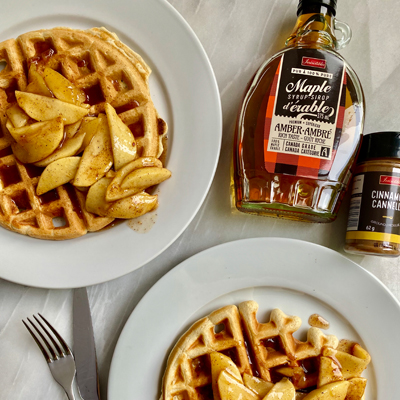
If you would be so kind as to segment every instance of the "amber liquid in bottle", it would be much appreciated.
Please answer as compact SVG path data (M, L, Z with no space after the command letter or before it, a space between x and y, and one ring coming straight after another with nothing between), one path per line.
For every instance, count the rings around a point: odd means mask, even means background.
M334 18L335 10L328 6L311 4L311 6L304 5L299 11L296 26L286 42L286 47L261 66L250 82L239 110L236 127L234 143L232 193L236 208L242 212L310 222L329 222L335 219L342 199L351 177L352 169L361 141L364 117L364 99L361 85L354 71L336 51L341 43L337 41L334 31L343 27ZM278 91L283 89L286 102L282 109L288 110L293 104L301 106L305 97L309 105L295 109L298 115L286 117L287 124L271 123L271 116L279 101ZM321 127L319 119L329 119L323 115L326 98L331 97L335 84L338 95L336 106L331 108L336 111L336 122L329 136ZM340 66L332 74L326 73L323 67L330 63ZM293 66L287 64L291 59L298 60ZM288 85L282 89L275 87L284 83ZM318 157L325 152L329 159ZM342 75L332 78L338 71L342 71ZM286 61L286 81L283 76ZM270 123L270 134L265 128ZM278 69L283 65L280 76Z

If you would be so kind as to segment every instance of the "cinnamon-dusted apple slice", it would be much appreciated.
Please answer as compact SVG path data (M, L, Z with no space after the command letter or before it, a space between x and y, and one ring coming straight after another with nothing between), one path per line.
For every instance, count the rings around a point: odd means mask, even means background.
M219 376L218 381L218 387L219 395L221 400L235 400L239 399L244 400L259 400L259 396L256 395L253 391L249 389L236 379L230 373L226 371L222 371Z
M282 380L276 383L263 399L264 400L273 400L277 399L282 400L295 400L296 396L296 392L295 388L291 382L288 378L283 378Z
M120 169L125 165L134 160L137 156L137 148L135 139L129 128L125 125L117 114L114 108L110 104L106 103L105 108L109 127L113 150L114 162L114 167L116 171Z
M27 125L29 118L29 116L17 105L19 104L14 104L9 108L7 109L6 113L14 128L19 128Z
M56 98L62 101L69 103L87 108L90 106L87 104L83 104L86 100L86 96L83 90L77 87L62 75L56 71L48 67L44 67L43 77L44 81Z
M62 116L64 124L71 124L76 122L88 114L88 109L53 98L26 92L15 91L15 93L18 104L30 117L38 121L44 121L51 120L60 116Z
M162 182L171 177L171 172L165 168L151 167L141 168L133 171L125 177L121 184L121 189L127 189L142 188L142 190L158 184Z
M348 381L350 384L348 388L346 396L346 400L364 400L364 394L367 382L366 378L359 377L357 378L353 378Z
M76 135L82 123L82 120L80 120L72 124L66 125L64 126L65 138L67 139L71 138Z
M102 121L102 119L97 117L93 118L94 117L84 117L80 126L79 131L83 131L85 133L84 138L84 140L80 149L80 151L81 151L85 150L97 132Z
M12 144L12 149L18 160L24 163L34 163L48 157L59 145L64 136L63 123L62 118L58 117L50 121L35 123L31 125L13 129L9 125L8 128L11 134L17 142Z
M111 203L105 216L109 217L125 219L129 219L136 218L156 209L158 206L158 195L150 195L146 192L142 192Z
M124 179L132 172L141 168L153 167L162 168L162 164L161 161L154 157L141 157L131 162L116 172L115 176L107 190L106 197L107 201L114 201L128 196L137 192L137 189L122 188L121 185Z
M320 387L327 384L334 382L344 380L340 369L341 366L338 365L333 358L329 357L325 357L321 356L319 362L319 371L317 387Z
M352 378L359 377L368 365L371 360L370 354L357 343L352 346L350 350L351 354L343 351L337 351L335 355L336 358L340 364L342 373L344 379L348 379Z
M80 157L67 157L53 162L47 166L40 177L36 191L37 195L40 195L56 188L62 185L71 181L74 177L76 173L80 161Z
M78 187L86 187L90 186L103 177L112 166L113 162L113 158L110 135L108 125L104 114L100 114L99 117L101 120L97 132L90 143L86 148L84 152L76 175L73 184Z
M45 167L57 160L59 160L63 158L68 157L74 156L78 154L83 142L85 136L85 132L78 131L76 135L72 137L65 140L62 146L55 150L54 152L44 159L34 164L40 167Z
M260 378L252 376L244 372L243 377L243 381L246 387L247 387L252 390L259 396L262 398L267 395L274 385L274 383L266 381Z
M348 388L350 384L348 381L339 381L337 382L330 383L314 390L307 395L303 400L333 400L331 399L340 400L345 400L346 398Z
M86 200L86 207L87 211L104 217L109 217L127 219L136 218L156 208L158 204L157 200L157 196L151 196L144 192L127 198L110 203L105 200L105 194L108 186L111 180L111 178L104 177L89 188Z
M221 353L217 352L211 352L210 355L211 371L212 381L212 385L214 396L214 400L220 400L218 389L218 380L219 376L222 371L226 371L229 373L239 381L243 382L241 375L235 363L231 359L231 358Z
M42 76L37 71L36 65L35 64L31 64L29 69L28 76L29 83L26 89L26 93L27 92L48 97L53 97L53 96L50 90L46 84Z
M101 216L105 216L110 205L110 203L106 201L105 197L107 188L110 183L112 179L111 178L103 177L89 188L86 199L86 210L91 213L96 214Z
M341 369L342 369L342 365L340 363L336 358L337 350L329 347L325 347L319 360L317 386L318 387L334 382L344 380Z

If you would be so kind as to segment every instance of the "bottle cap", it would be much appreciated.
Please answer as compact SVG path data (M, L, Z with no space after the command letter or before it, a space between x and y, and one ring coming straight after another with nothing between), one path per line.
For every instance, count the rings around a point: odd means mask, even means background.
M297 11L297 15L301 14L304 10L304 8L309 7L307 8L313 7L324 6L330 9L334 17L336 13L337 0L300 0L299 3ZM312 12L314 11L309 10Z
M400 132L390 131L385 132L378 132L369 134L364 136L363 139L359 155L357 161L357 165L368 160L378 158L391 158L400 159Z

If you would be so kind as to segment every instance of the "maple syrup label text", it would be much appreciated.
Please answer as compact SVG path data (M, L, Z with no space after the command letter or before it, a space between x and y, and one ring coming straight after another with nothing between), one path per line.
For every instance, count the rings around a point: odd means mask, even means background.
M283 54L275 77L276 85L274 85L269 96L266 119L264 138L266 145L266 152L272 152L297 157L291 159L286 156L286 161L289 167L280 166L280 172L289 173L293 170L293 165L299 165L299 156L328 161L328 165L333 161L340 139L343 121L340 112L341 104L345 98L345 68L343 62L335 56L313 49L293 49ZM271 155L265 155L266 165L268 171L267 160L271 159ZM309 161L310 168L315 168L315 161ZM307 166L307 162L302 159L301 164Z

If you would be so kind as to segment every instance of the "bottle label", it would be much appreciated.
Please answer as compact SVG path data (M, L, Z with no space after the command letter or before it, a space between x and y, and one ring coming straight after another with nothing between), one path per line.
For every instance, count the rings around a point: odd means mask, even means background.
M378 241L384 241L400 243L400 174L380 172L367 172L362 174L358 174L354 177L347 230L346 239L356 239Z
M315 178L329 174L339 143L343 125L346 97L346 76L344 63L335 55L327 52L314 49L293 49L283 54L273 82L269 96L265 120L264 137L264 160L266 170L271 173L280 173Z

